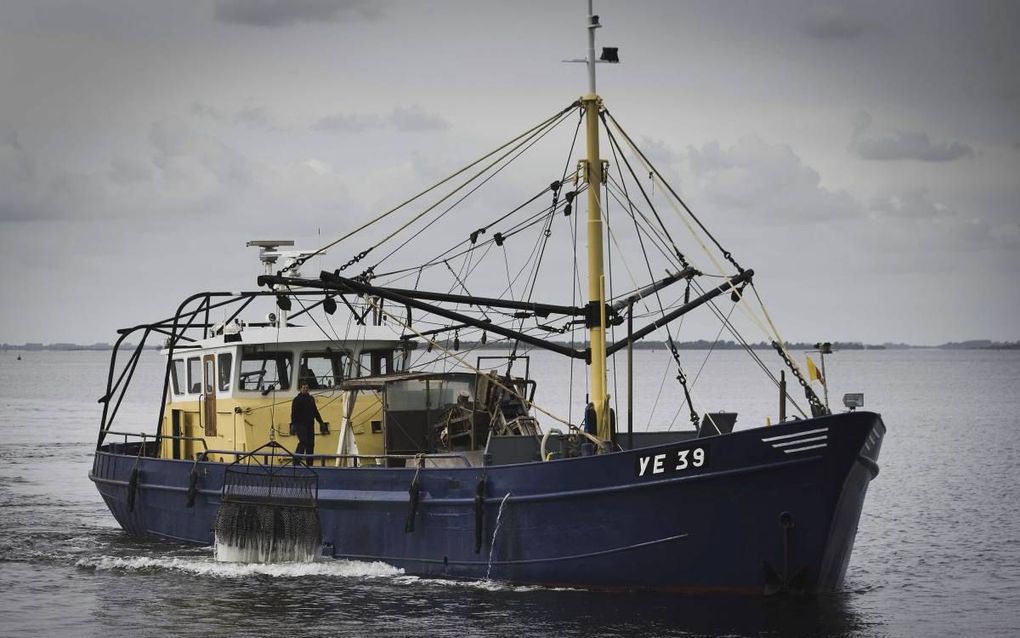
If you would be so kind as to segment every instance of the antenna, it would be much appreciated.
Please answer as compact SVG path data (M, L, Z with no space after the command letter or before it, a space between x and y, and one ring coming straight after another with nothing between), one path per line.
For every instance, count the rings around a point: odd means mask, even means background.
M593 12L593 0L588 0L588 20L587 24L588 42L587 57L582 59L575 59L563 60L564 63L583 63L587 65L589 78L589 94L596 95L595 63L609 63L614 64L619 63L618 47L603 47L599 58L595 60L595 30L601 28L600 17Z
M260 247L259 259L265 264L266 274L272 274L272 267L276 262L281 253L276 250L279 247L284 246L289 247L294 246L294 240L253 240L246 242L246 247Z
M260 247L259 258L265 266L266 274L271 275L279 258L284 258L283 269L290 269L294 277L300 276L297 265L300 260L311 256L325 254L321 251L307 250L278 250L278 248L295 246L293 240L253 240L246 242L246 247Z

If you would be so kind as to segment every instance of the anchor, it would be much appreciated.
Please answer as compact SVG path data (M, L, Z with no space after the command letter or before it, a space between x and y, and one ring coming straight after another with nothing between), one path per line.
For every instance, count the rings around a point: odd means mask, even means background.
M215 523L216 560L228 562L311 562L321 553L322 535L317 503L318 489L318 475L295 455L274 440L242 456L225 469L221 500ZM260 456L266 459L291 459L288 465L268 464L260 460Z
M790 576L789 567L790 531L794 526L793 516L788 512L783 511L780 515L779 519L783 532L783 559L782 574L779 574L771 564L763 560L762 565L765 579L764 594L768 596L779 594L800 594L806 590L807 570L805 566Z

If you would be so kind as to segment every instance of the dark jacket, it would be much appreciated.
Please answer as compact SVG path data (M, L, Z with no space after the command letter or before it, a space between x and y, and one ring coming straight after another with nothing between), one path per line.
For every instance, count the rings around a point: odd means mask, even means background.
M292 426L312 426L314 420L322 424L323 420L319 413L313 396L309 394L303 394L299 393L293 400L292 404L291 419Z

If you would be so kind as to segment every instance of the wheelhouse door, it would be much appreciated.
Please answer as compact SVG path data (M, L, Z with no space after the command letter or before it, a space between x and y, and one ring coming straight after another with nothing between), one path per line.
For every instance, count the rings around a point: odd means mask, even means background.
M203 418L205 433L208 436L216 436L216 394L215 355L209 354L203 357L203 387L204 393Z

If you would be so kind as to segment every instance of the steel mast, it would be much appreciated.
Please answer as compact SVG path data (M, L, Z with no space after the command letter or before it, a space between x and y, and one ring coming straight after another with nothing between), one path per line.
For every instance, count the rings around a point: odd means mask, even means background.
M595 30L600 28L599 19L593 12L593 0L588 0L588 44L586 61L589 79L589 92L580 100L585 111L586 129L586 149L585 173L588 184L587 197L588 305L588 322L590 330L591 368L591 398L597 418L597 435L600 440L607 441L611 438L608 411L606 360L606 346L605 277L603 265L603 241L602 212L600 197L603 180L603 168L599 147L599 110L602 102L596 92Z

